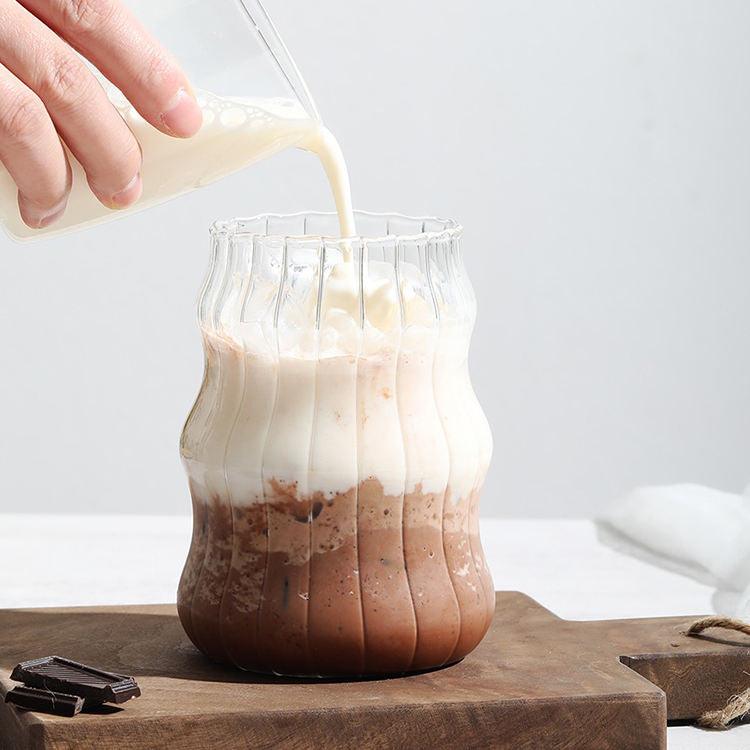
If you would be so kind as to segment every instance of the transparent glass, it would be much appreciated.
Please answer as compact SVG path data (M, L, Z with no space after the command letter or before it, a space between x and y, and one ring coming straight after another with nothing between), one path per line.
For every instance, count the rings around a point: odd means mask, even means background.
M478 504L492 449L490 430L470 383L467 359L476 306L461 258L461 227L449 220L355 213L361 237L338 240L336 215L311 213L218 222L211 230L212 260L198 306L206 363L202 386L182 433L181 452L191 491L194 516L193 539L178 591L178 612L188 636L209 658L245 669L289 675L325 676L403 673L456 662L472 650L487 632L494 609L494 591L479 539Z
M277 97L296 100L312 118L319 120L317 110L299 70L260 0L124 0L131 10L177 58L195 87L226 97L267 98Z
M172 139L146 123L115 88L92 68L139 142L143 153L143 195L136 205L125 211L110 210L99 203L89 190L83 170L70 154L74 185L64 217L48 228L32 230L23 223L17 209L16 188L8 172L0 164L0 222L13 239L24 240L57 234L118 218L169 200L290 147L302 144L320 125L318 112L296 65L259 0L125 0L139 19L178 59L194 87L205 116L202 130L191 139Z

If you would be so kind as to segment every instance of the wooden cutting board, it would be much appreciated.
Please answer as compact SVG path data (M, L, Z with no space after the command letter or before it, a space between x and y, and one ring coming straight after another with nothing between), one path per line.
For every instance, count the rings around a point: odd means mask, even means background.
M522 593L498 592L496 615L490 633L475 652L455 666L407 677L357 681L310 681L265 677L214 666L195 650L183 633L173 605L52 609L0 610L0 695L12 687L7 675L22 660L54 654L136 677L144 694L122 706L67 718L24 712L0 702L0 746L3 750L97 748L220 750L227 748L449 748L649 750L666 749L666 721L694 719L705 710L722 706L728 697L750 685L750 640L741 636L688 638L683 634L694 617L580 622L562 620Z

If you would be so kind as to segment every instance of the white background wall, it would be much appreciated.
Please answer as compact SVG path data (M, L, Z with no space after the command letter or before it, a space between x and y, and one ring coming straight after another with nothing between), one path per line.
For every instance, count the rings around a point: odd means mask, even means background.
M391 0L268 0L267 4L349 160L358 207L455 216L465 224L467 259L481 311L473 346L473 378L494 430L497 450L484 501L484 515L586 516L635 484L690 480L738 490L750 479L750 354L746 330L750 315L750 4L743 0L476 0L470 3ZM187 513L189 500L176 449L179 431L198 387L203 364L194 318L194 299L207 261L207 226L214 217L331 206L320 171L311 156L291 152L177 202L115 224L66 238L20 247L0 238L0 341L0 511Z

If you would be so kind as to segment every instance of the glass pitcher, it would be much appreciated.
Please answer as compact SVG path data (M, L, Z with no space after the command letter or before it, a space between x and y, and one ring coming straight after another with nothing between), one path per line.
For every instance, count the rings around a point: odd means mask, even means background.
M102 205L89 190L82 168L72 155L68 154L73 173L73 186L64 217L45 229L30 229L20 219L16 199L16 187L7 171L0 164L0 224L17 241L49 236L113 219L167 201L289 147L300 145L321 126L318 112L299 71L259 0L126 0L129 7L146 27L176 56L194 87L205 117L200 133L187 140L169 137L149 126L109 82L92 69L141 145L143 193L136 205L124 210L111 210Z
M453 663L474 649L488 629L494 610L494 589L479 539L478 503L492 448L491 432L471 386L467 359L476 306L461 258L461 228L454 221L356 213L361 238L336 239L336 215L310 213L218 222L211 230L213 261L198 306L206 362L203 384L182 433L181 452L192 495L195 528L178 592L179 617L192 642L212 659L249 670L289 675L322 676L395 674Z

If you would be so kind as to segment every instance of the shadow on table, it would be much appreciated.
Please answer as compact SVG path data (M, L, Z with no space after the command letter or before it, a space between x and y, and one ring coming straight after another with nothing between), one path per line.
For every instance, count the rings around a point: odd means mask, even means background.
M262 684L299 684L329 682L355 682L394 679L389 677L357 678L347 680L290 678L247 672L213 663L195 648L184 632L176 614L165 607L165 613L118 612L74 610L0 610L0 672L9 673L16 664L25 660L55 654L110 671L133 676L151 676L223 683Z

